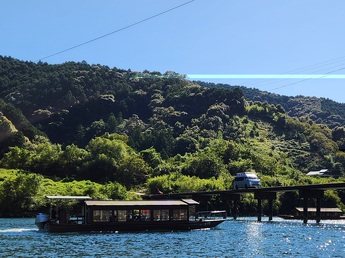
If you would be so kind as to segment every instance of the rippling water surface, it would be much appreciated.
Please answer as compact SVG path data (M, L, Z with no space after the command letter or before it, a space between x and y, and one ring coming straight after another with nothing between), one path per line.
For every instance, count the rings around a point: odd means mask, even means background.
M74 233L58 234L38 232L34 224L34 219L0 219L0 257L152 257L156 256L167 257L345 257L345 221L327 221L320 224L311 223L305 226L301 221L286 221L276 218L271 222L265 221L258 223L255 218L243 218L236 221L230 220L223 223L213 230L198 230L183 232L119 233L96 233L86 234Z

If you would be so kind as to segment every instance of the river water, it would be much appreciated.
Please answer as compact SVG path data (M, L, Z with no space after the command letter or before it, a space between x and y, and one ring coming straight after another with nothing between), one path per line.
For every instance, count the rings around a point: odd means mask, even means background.
M0 257L142 257L264 257L345 257L345 221L323 221L319 225L311 221L306 226L300 221L286 221L275 217L271 223L264 218L262 222L257 222L255 218L240 218L235 221L231 219L221 224L217 228L210 230L198 230L183 232L106 233L68 233L62 234L38 232L34 224L34 219L0 219Z

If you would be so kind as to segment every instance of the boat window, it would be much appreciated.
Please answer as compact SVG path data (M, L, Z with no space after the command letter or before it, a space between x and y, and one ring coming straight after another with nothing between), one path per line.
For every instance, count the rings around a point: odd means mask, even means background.
M187 220L187 210L185 209L174 209L173 212L173 220Z
M150 210L141 210L141 220L144 221L150 221L151 219L151 215Z
M112 211L110 210L94 210L93 213L93 221L96 222L109 222L110 220L111 215L112 217Z
M131 210L127 210L126 213L126 220L128 221L132 221L134 217L133 215L133 211Z
M169 210L167 209L163 210L153 210L153 214L155 222L156 221L165 221L169 220Z
M141 220L141 210L133 210L133 215L132 220L137 221Z
M127 211L125 210L119 210L117 211L118 213L118 221L126 221L127 219Z
M118 220L118 215L117 210L113 210L113 212L110 216L110 222L117 222Z
M190 207L189 205L189 216L191 217L195 217L196 211L196 206L195 205L191 205Z

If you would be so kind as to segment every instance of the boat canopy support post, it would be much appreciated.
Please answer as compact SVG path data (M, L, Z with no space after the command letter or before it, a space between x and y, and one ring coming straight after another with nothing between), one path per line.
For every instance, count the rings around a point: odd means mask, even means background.
M305 190L301 189L299 192L299 195L302 199L303 197L303 222L306 224L308 221L308 202L309 198L315 198L317 199L316 216L316 222L319 223L320 223L321 219L321 199L323 198L324 192L323 190Z
M260 222L262 218L262 200L264 199L268 200L269 208L269 221L272 221L273 217L273 200L275 200L277 196L277 193L275 192L269 192L257 191L259 192L254 192L254 198L257 199L258 203L257 209L258 221Z
M53 208L51 202L49 205L49 218L50 220L53 219L52 213L53 215Z

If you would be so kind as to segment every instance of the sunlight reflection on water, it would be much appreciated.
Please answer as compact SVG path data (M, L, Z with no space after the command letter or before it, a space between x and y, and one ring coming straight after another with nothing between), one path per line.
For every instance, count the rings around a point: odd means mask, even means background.
M344 257L345 249L345 221L326 221L320 224L312 223L305 225L300 221L286 221L275 217L273 222L257 222L255 218L241 218L236 221L230 219L212 230L199 230L182 232L128 233L117 233L113 234L105 233L79 234L72 233L64 234L53 234L38 232L34 225L34 219L0 219L0 251L4 257L34 257L112 257L116 256L129 257L149 257L153 256L176 257L278 257L286 256L291 257Z

